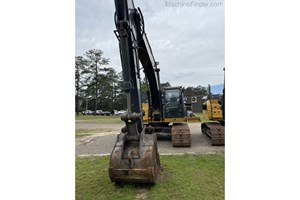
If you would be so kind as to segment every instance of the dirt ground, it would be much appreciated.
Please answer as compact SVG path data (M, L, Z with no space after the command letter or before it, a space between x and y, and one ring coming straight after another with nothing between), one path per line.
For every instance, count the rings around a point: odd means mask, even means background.
M102 155L109 155L113 148L116 140L117 134L119 134L121 129L125 124L115 124L93 123L88 123L83 120L76 120L76 130L83 129L100 129L105 130L98 133L93 133L93 135L81 137L76 139L76 148L75 152L76 156ZM201 133L201 123L188 123L191 131L191 139L192 143L191 147L173 147L170 140L158 140L158 149L160 154L182 154L186 153L205 154L212 153L225 152L225 146L211 146L210 139L209 137Z

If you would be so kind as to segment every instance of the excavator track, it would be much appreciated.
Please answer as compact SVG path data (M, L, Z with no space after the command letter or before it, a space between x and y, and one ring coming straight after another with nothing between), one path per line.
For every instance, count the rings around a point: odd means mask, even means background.
M188 124L184 123L175 123L177 124L173 124L172 129L172 143L173 147L190 147L191 145L191 135L190 130L188 126Z
M221 146L225 145L225 130L224 126L223 126L218 122L209 122L207 123L202 123L201 126L202 133L206 134L208 136L211 138L211 145L216 146Z

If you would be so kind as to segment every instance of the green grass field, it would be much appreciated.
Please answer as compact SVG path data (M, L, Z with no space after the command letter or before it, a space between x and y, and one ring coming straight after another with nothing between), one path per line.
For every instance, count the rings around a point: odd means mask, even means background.
M112 129L108 128L97 128L93 129L79 129L75 130L75 137L78 138L80 137L92 135L96 133L111 132L112 132Z
M86 120L86 122L95 123L93 122L106 123L122 123L121 118L120 120L120 116L101 116L95 115L97 116L93 115L86 115L78 114L80 115L75 115L75 120Z
M215 200L224 199L225 194L224 193L225 186L224 185L225 178L224 169L224 154L216 154L212 155L193 155L171 156L160 156L161 164L164 170L162 181L154 185L144 185L132 184L116 185L110 181L108 174L109 157L99 157L77 158L76 161L76 199L79 200L118 199L158 199L171 200L192 199Z

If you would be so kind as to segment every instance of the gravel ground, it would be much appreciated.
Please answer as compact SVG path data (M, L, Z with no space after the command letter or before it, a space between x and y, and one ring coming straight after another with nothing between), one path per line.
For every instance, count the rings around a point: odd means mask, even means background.
M98 155L101 154L110 154L112 150L116 140L117 135L120 131L124 124L106 124L86 123L82 120L80 121L76 121L76 129L95 129L99 128L104 129L109 128L110 131L108 132L97 133L91 136L86 136L76 139L76 148L75 152L76 156ZM210 153L225 152L225 146L211 146L209 138L201 133L201 127L200 123L190 123L189 125L191 132L192 147L173 147L171 141L165 140L158 140L158 147L159 153L165 154L182 153L190 153L203 154Z

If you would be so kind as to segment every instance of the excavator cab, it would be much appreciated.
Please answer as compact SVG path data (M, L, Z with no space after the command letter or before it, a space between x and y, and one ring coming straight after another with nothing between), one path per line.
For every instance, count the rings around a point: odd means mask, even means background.
M172 87L168 88L164 88L164 92L163 97L164 95L164 100L165 118L181 118L185 117L185 112L184 108L183 95L182 88L180 87Z

